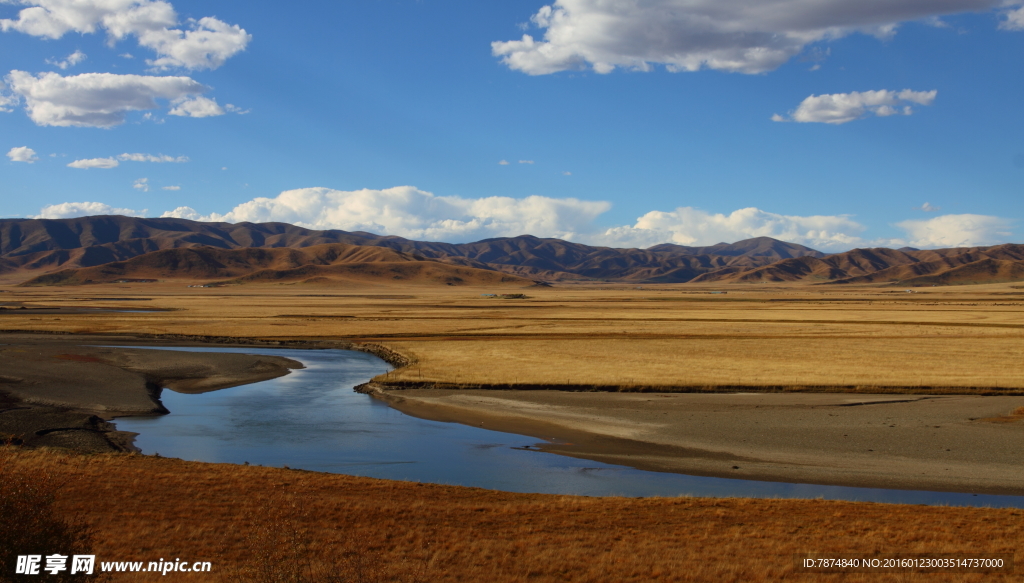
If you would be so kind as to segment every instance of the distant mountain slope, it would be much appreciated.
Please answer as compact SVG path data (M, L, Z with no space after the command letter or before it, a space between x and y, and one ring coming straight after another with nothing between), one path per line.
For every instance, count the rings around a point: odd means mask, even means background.
M644 283L745 283L768 282L945 284L1019 280L1019 267L1024 265L1024 245L925 250L873 248L828 255L803 246L764 237L703 247L664 244L645 249L616 249L524 235L459 244L415 241L398 237L337 230L313 230L283 223L207 223L171 218L150 219L118 216L96 216L55 220L31 219L0 219L0 276L15 281L68 269L106 267L98 271L79 271L72 277L97 280L112 277L128 278L127 271L172 274L176 277L247 278L354 277L368 269L353 270L350 265L383 262L430 262L430 267L415 267L416 277L443 278L453 269L498 273L519 278L550 281L599 280ZM307 255L302 251L328 245L357 246L395 254L389 259L331 262ZM201 256L211 258L214 251L249 250L216 267L193 254L160 252L202 249ZM283 250L262 255L252 250ZM407 277L395 271L391 277Z
M226 249L256 247L299 248L332 243L381 247L461 266L494 270L530 278L555 280L578 279L684 282L708 271L726 267L749 268L766 264L782 256L823 255L812 249L767 238L761 238L704 248L665 245L649 250L596 247L554 239L544 239L528 235L509 238L498 238L463 244L413 241L399 237L336 230L318 231L281 223L206 223L170 218L151 219L117 216L97 216L55 220L35 219L0 219L0 274L27 271L49 272L60 269L97 266L130 259L153 251L204 246ZM706 253L705 249L716 249L716 254Z
M671 244L661 244L648 248L650 252L692 255L704 255L762 257L778 260L808 256L820 258L826 254L798 244L784 242L768 237L758 237L730 244L722 243L705 247L690 247Z
M926 250L895 250L883 248L857 249L820 258L810 257L791 258L751 269L710 272L696 278L694 282L793 282L797 281L840 284L847 283L898 283L902 285L933 285L1016 281L1024 279L1024 245L1007 244L990 247Z
M389 283L399 280L409 283L440 284L506 284L531 285L532 281L507 274L467 267L455 266L378 247L337 244L327 244L299 249L281 248L245 248L228 250L209 247L159 250L124 261L95 266L68 269L39 276L22 284L26 286L53 285L74 285L144 279L200 281L204 282L221 281L236 283L267 281L307 281L328 282L334 280L383 281Z

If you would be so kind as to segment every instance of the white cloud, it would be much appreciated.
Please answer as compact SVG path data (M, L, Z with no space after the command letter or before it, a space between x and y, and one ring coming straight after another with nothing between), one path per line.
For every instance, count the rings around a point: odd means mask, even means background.
M14 147L7 153L7 157L14 162L18 162L33 163L38 160L36 152L32 149L28 147Z
M16 96L10 95L5 95L0 92L0 112L10 112L13 110L12 107L18 104L19 100Z
M957 215L945 215L926 220L906 220L895 225L907 233L907 245L919 248L939 248L993 245L1008 241L1013 237L1012 228L1013 221L1000 217L970 214L961 214Z
M84 159L76 160L66 165L71 168L84 169L98 168L101 169L110 169L119 166L119 162L113 158L95 158L91 159Z
M898 23L969 11L982 11L1022 3L1018 0L674 0L558 0L541 8L530 20L544 32L542 41L526 34L520 40L492 42L492 53L512 69L535 75L590 68L599 73L608 73L618 67L648 72L657 63L673 71L694 71L704 68L745 73L759 73L773 70L804 50L809 44L858 32L887 37L895 33ZM1009 12L1004 28L1011 28L1024 19L1019 11Z
M0 81L0 112L8 112L13 111L13 106L17 106L21 99L15 94L10 93L6 84Z
M65 77L53 72L42 73L37 76L23 71L13 71L5 78L13 91L25 99L29 117L39 126L112 127L123 123L128 112L159 108L157 98L180 102L205 91L206 87L189 77L124 75L105 73L90 73Z
M237 25L229 25L211 16L189 21L188 30L178 28L178 17L171 4L162 0L2 0L6 3L23 5L29 7L20 11L17 19L0 19L0 28L4 31L16 30L33 36L57 39L69 32L89 34L105 30L111 45L129 36L136 36L139 45L155 51L158 58L146 61L152 67L162 70L172 67L192 69L214 69L222 65L226 59L244 50L251 39L251 35Z
M133 183L133 188L142 192L148 192L149 190L148 178L140 178Z
M812 95L806 98L788 118L775 113L771 119L777 122L793 121L803 123L820 123L841 124L856 120L870 113L883 117L894 115L910 115L914 112L910 104L931 105L937 96L937 91L916 91L906 90L900 91L879 90L873 91L818 95Z
M189 158L185 156L174 157L166 155L156 155L137 153L124 153L114 157L86 159L75 160L67 165L68 167L81 169L98 168L108 169L118 167L120 161L146 162L161 163L181 163L188 162Z
M139 44L156 51L160 58L146 62L153 67L162 70L174 67L193 69L217 69L230 57L245 49L252 36L238 25L230 25L213 17L204 17L192 23L191 30L163 29L146 31L139 33Z
M170 115L199 118L223 115L226 111L217 104L215 100L203 97L190 98L180 99L174 102L175 107L168 112Z
M63 70L65 70L82 62L87 59L87 56L79 50L76 51L63 60L59 61L55 59L46 59L46 63L56 66Z
M187 156L174 157L162 154L158 155L145 154L141 153L124 153L117 156L117 159L123 161L145 162L162 163L184 163L190 161Z
M1008 12L1006 20L1000 24L1000 28L1007 30L1024 30L1024 8L1019 8Z
M914 210L920 210L924 212L936 212L942 209L939 207L926 202L920 207L918 207Z
M97 202L69 202L43 207L38 215L31 217L37 219L57 219L99 215L119 215L141 217L145 216L148 210L144 209L140 211L131 209L119 208Z
M173 191L178 191L182 188L179 186L165 186L160 188L162 188L162 190Z
M616 227L588 238L590 242L615 246L642 247L668 242L684 245L702 246L763 236L806 245L819 249L848 249L862 243L859 235L866 227L845 216L797 216L776 214L755 208L739 209L729 214L711 213L690 207L681 207L671 212L652 211L640 217L633 226Z
M521 199L505 197L465 198L454 196L437 196L407 185L381 190L338 191L326 188L309 188L286 191L273 198L258 198L239 205L225 214L202 215L187 207L181 207L163 215L198 220L236 222L246 221L257 222L280 221L315 229L338 229L396 235L423 240L468 241L491 237L520 235L525 233L563 238L575 238L578 233L590 230L593 220L612 206L606 202L532 196Z
M533 165L535 162L532 160L519 160L518 163L520 164L524 164Z
M509 163L508 161L503 159L498 162L499 165L504 165L502 166L509 165Z

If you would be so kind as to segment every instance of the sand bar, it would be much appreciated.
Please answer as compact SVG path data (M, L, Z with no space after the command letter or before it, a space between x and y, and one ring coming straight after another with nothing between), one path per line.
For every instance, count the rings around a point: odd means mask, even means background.
M107 421L116 416L161 414L167 412L160 401L160 392L164 388L186 393L198 393L276 378L303 366L299 362L282 357L227 353L174 351L108 346L126 343L146 345L136 340L113 337L84 337L19 334L2 334L0 341L0 438L14 438L23 444L57 446L86 451L130 450L130 436L119 435Z
M1024 495L1024 418L1009 416L1010 412L1024 404L1022 397L772 393L751 394L735 393L683 394L465 390L385 390L378 387L370 393L403 412L423 418L460 423L543 438L539 450L642 469L721 477L864 487Z

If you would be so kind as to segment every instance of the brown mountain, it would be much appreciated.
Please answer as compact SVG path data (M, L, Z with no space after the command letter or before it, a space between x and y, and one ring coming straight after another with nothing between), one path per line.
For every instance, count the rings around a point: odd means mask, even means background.
M702 255L762 257L777 260L808 256L820 258L826 254L801 245L781 241L767 237L758 237L730 244L722 243L705 247L691 247L672 244L662 244L651 247L647 250L657 253L665 253L685 255Z
M204 246L225 249L250 248L299 248L332 243L381 247L464 267L500 271L522 277L547 280L598 279L634 281L686 282L703 273L726 267L745 269L761 266L783 257L823 255L806 247L765 238L705 247L662 245L649 250L596 247L554 239L544 239L527 235L459 244L414 241L398 237L335 230L317 231L282 223L206 223L170 218L151 219L117 216L98 216L56 220L34 219L0 219L0 274L41 273L70 268L96 266L131 259L154 251Z
M927 285L1004 282L1024 279L1024 245L1007 244L991 247L960 248L931 250L895 250L883 248L857 249L820 258L809 256L787 259L753 269L710 272L696 278L694 282L803 282L840 284L849 283L886 283L906 285Z
M1024 261L1024 245L929 250L872 248L827 255L803 246L763 237L705 247L664 244L645 249L615 249L525 235L460 244L414 241L398 237L337 230L312 230L283 223L206 223L170 218L149 219L118 216L96 216L60 220L0 219L0 275L12 282L51 273L57 279L36 278L36 282L104 281L131 278L210 278L289 279L342 278L385 277L437 281L482 272L535 280L600 280L645 283L734 283L759 282L951 284L1018 280ZM333 261L302 253L310 249L334 245L357 246L395 253L386 259ZM240 255L214 256L216 251L247 250ZM59 270L103 267L57 276ZM390 263L388 269L351 266ZM261 256L256 251L293 250Z
M67 269L38 276L22 284L26 286L55 285L74 285L144 279L175 280L230 283L303 281L317 283L328 283L334 281L391 282L399 280L405 283L460 285L467 284L484 284L531 285L533 281L493 271L452 265L379 247L338 244L325 244L298 249L284 248L260 248L222 249L207 247L159 250L122 261L96 266Z

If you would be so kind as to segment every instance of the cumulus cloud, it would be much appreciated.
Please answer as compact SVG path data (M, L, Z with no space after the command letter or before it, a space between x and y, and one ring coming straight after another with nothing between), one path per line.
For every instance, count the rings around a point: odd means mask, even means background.
M39 219L57 219L99 215L119 215L139 217L145 216L148 211L114 207L101 202L70 202L53 205L49 205L41 209L40 214L30 218Z
M140 178L133 183L133 188L142 192L148 192L149 190L148 178Z
M918 207L914 210L920 210L924 212L936 212L942 209L940 207L936 206L929 203L930 202L926 202L920 207Z
M202 97L195 97L176 100L173 107L168 113L175 116L190 117L199 118L223 115L226 112L213 99Z
M161 70L173 67L192 69L216 69L230 57L244 50L251 39L251 35L237 25L231 25L212 17L189 20L185 29L180 28L178 17L172 5L164 0L5 0L3 2L28 6L19 12L17 19L0 19L0 29L6 32L13 30L39 37L58 39L70 32L88 34L105 31L111 45L130 36L135 36L140 46L153 50L158 58L146 61L153 68Z
M36 152L32 149L28 147L14 147L7 153L7 157L14 162L18 162L33 163L38 160Z
M1013 237L1012 227L1013 221L1000 217L970 214L960 214L956 215L945 215L926 220L906 220L895 225L907 233L907 245L920 248L937 248L982 246L998 244L1008 241Z
M79 50L76 51L63 60L47 59L46 62L63 70L65 70L82 62L87 59L87 56Z
M508 161L503 159L498 162L499 165L509 165L509 163Z
M98 168L101 169L110 169L119 166L118 160L111 158L95 158L91 159L84 159L76 160L66 165L71 168L84 169Z
M205 91L206 87L189 77L177 76L156 76L122 75L107 73L90 73L65 77L53 72L37 74L14 70L5 79L15 94L25 99L28 115L39 126L113 127L125 122L127 112L155 109L159 107L157 99L169 100L180 104Z
M160 70L176 67L192 69L217 69L230 57L245 49L252 36L237 25L230 25L212 17L205 17L191 23L191 30L164 29L144 31L139 34L139 44L154 50L160 57L154 60L147 60L148 64Z
M793 121L803 123L818 123L841 124L856 120L870 114L882 117L894 115L909 115L913 114L912 104L928 106L933 103L937 95L937 91L916 91L906 90L900 91L879 90L871 91L808 96L787 118L775 113L771 120L778 122Z
M492 53L510 68L532 75L591 68L598 73L608 73L618 67L649 72L658 63L673 71L694 71L704 68L744 73L759 73L773 70L803 51L809 44L858 32L884 37L893 35L899 23L970 11L981 11L1022 4L1019 0L858 0L682 0L556 0L531 16L532 25L544 30L542 41L526 33L520 40L492 42ZM1008 13L1003 28L1014 28L1024 20L1020 10Z
M521 235L525 233L563 238L576 238L577 234L589 230L594 219L612 207L608 202L531 196L521 199L504 197L468 198L453 196L438 196L407 185L381 190L338 191L326 188L309 188L286 191L273 198L257 198L237 206L227 213L203 215L188 207L181 207L163 215L196 220L235 222L261 222L280 221L315 229L339 229L402 236L422 240L467 241L492 237Z
M754 208L739 209L729 214L713 213L690 207L681 207L670 212L652 211L638 218L634 225L617 227L590 236L588 240L597 243L616 246L643 247L668 242L684 245L708 245L764 236L806 245L820 249L848 249L861 243L860 235L866 228L847 216L798 216L777 214Z

